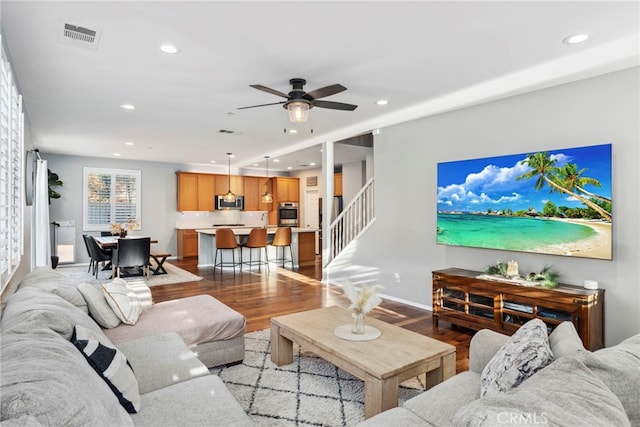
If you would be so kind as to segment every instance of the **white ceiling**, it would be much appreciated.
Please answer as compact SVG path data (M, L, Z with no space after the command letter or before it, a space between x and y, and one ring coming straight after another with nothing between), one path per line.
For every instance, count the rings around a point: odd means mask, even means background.
M338 140L411 119L632 66L638 65L639 9L638 1L528 1L420 1L404 2L358 1L236 2L121 1L107 2L1 1L0 8L3 31L22 90L35 146L45 152L113 158L119 152L120 158L207 165L213 160L226 168L226 152L234 152L233 168L263 166L265 154L282 161L270 163L270 169L304 169L311 161L320 162L318 143ZM308 128L295 135L283 133L288 124L285 110L279 105L243 110L237 107L281 101L276 96L248 87L257 83L287 93L289 78L306 78L306 91L340 82L348 90L324 99L359 105L353 112L313 108ZM63 22L102 31L97 50L63 44L57 35ZM563 37L583 31L591 36L587 42L575 46L562 43ZM157 48L167 41L180 47L179 55L164 54ZM118 107L131 102L137 109L128 112ZM390 104L378 107L375 101L384 97ZM234 134L219 133L221 129L234 130Z

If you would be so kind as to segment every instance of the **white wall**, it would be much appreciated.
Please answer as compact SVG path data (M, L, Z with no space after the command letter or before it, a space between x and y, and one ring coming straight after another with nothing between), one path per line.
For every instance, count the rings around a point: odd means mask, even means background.
M639 118L640 68L626 70L382 129L374 143L376 190L376 220L370 229L333 267L328 276L331 282L347 276L353 281L372 281L383 285L387 295L428 307L432 304L431 271L454 266L479 271L501 259L516 259L522 271L539 271L545 264L560 272L562 283L580 284L586 279L595 279L605 288L605 339L607 345L612 345L633 334L640 332L640 251L639 204L640 124ZM613 238L613 261L596 260L436 245L436 166L438 162L593 145L605 143L613 144L613 191L614 215ZM400 283L396 283L394 273L400 273Z

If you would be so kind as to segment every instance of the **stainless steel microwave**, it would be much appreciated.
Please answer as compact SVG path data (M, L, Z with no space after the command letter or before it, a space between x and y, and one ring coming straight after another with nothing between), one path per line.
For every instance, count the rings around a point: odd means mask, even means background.
M233 202L228 202L224 200L224 196L220 196L216 195L215 198L215 208L218 210L244 210L244 196L238 195Z

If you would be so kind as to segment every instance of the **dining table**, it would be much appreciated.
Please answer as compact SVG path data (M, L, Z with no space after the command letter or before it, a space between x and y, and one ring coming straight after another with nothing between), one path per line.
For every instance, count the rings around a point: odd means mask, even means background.
M153 275L168 274L164 266L164 262L166 261L167 257L171 255L170 253L158 252L151 250L150 257L156 262L156 268L151 268ZM111 236L94 236L94 238L101 248L107 250L112 250L117 247L118 240L123 238L118 235ZM142 236L135 235L131 236L127 236L123 239L143 238L148 236ZM102 269L106 270L111 268L111 261ZM158 243L158 239L151 239L149 243L154 244Z

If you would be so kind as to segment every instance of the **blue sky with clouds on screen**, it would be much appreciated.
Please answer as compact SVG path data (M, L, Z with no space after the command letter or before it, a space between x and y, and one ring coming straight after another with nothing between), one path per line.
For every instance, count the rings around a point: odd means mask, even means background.
M540 212L546 202L550 200L558 206L585 207L578 200L566 194L556 192L552 193L547 185L536 192L535 187L536 178L519 181L515 178L531 170L528 166L520 163L532 152L497 157L438 163L438 211L485 212L489 209L496 211L507 209L514 211L525 210L531 207ZM567 163L575 163L579 169L587 168L583 175L597 179L603 185L599 188L591 185L584 189L611 199L611 144L556 150L547 150L552 158L557 160L555 166L561 167Z

